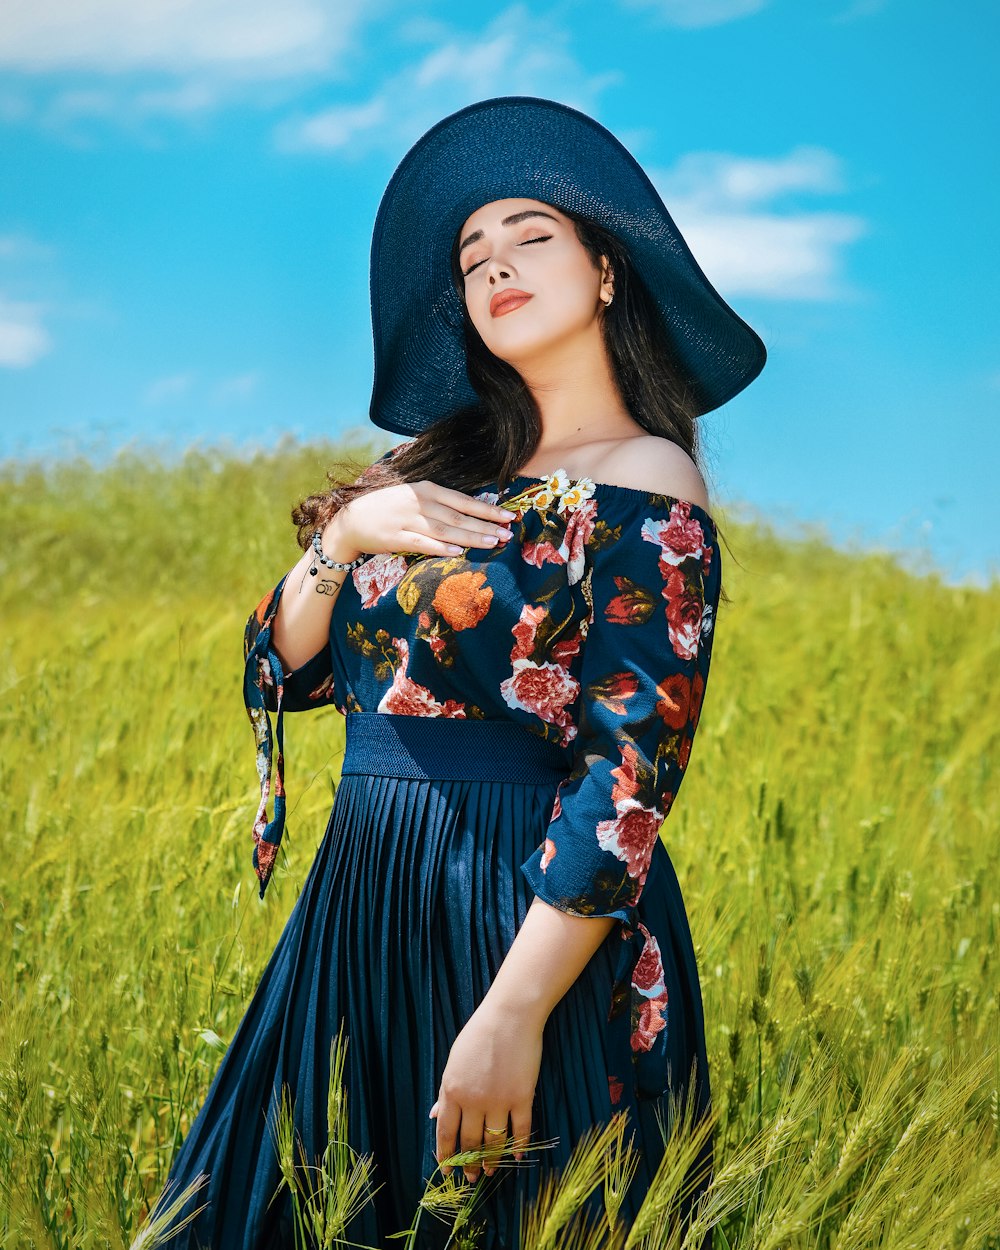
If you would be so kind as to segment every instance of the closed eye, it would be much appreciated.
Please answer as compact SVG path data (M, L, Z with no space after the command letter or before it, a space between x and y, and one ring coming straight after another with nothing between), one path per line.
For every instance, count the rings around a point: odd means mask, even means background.
M532 239L525 240L517 246L522 246L531 243L546 241L553 236L540 236ZM483 263L485 263L485 259L472 265L467 269L463 271L463 276L466 277Z

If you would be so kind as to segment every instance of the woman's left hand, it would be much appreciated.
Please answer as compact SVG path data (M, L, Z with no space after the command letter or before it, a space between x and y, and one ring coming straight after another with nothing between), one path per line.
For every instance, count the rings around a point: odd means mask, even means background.
M484 1147L503 1147L509 1114L513 1136L526 1140L531 1130L531 1110L541 1062L544 1022L527 1014L493 1008L485 998L453 1042L430 1117L437 1117L436 1157L440 1160L455 1153L456 1135L460 1135L459 1150L476 1150ZM480 1166L474 1163L463 1170L468 1181L478 1180ZM504 1129L504 1134L486 1132L486 1126ZM492 1175L496 1166L485 1166L486 1173ZM441 1169L444 1175L450 1174L451 1167Z

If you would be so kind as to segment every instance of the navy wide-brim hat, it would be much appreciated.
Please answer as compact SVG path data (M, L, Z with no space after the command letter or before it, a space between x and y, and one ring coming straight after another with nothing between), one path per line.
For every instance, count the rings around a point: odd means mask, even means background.
M561 103L537 97L509 96L481 100L442 119L420 138L397 165L381 200L373 231L370 286L374 345L374 383L369 417L377 427L409 436L479 399L467 376L462 305L452 279L451 252L456 234L466 219L485 203L508 198L532 198L593 219L619 238L660 310L676 351L676 362L699 416L732 399L759 375L767 358L765 344L722 298L703 273L653 185L633 156L613 134L587 115Z

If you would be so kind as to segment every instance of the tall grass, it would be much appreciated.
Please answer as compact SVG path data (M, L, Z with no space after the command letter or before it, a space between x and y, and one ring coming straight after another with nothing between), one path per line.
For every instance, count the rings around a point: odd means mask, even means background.
M886 554L838 552L817 539L786 538L717 510L732 550L723 552L730 604L720 616L709 692L687 781L663 834L684 889L701 968L717 1129L717 1177L686 1233L671 1216L697 1135L676 1124L659 1175L632 1230L614 1214L629 1160L616 1123L580 1142L574 1160L528 1216L524 1247L693 1247L710 1224L721 1248L1000 1247L1000 1016L996 674L1000 665L1000 593L917 575ZM0 828L0 1247L127 1247L138 1234L293 905L324 829L343 747L341 719L333 709L289 722L286 784L293 801L284 856L263 904L253 889L248 829L256 806L252 735L241 703L241 627L254 602L298 557L287 509L323 481L323 467L341 448L288 444L249 459L203 450L167 467L131 453L101 471L82 461L47 468L0 465L0 600L5 637L0 775L7 817ZM323 1244L364 1191L364 1163L338 1147L321 1160L302 1160L285 1137L303 1244ZM429 1185L423 1220L452 1211L458 1245L476 1245L474 1190L456 1172ZM599 1187L609 1210L604 1226L585 1227L582 1204Z

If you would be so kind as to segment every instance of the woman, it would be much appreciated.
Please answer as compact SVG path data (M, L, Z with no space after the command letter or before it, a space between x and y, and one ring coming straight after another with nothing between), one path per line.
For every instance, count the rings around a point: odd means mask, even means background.
M292 1245L287 1192L271 1203L280 1179L271 1126L283 1085L295 1100L295 1124L311 1161L324 1150L331 1042L343 1025L351 1146L374 1159L376 1194L346 1230L351 1241L379 1247L409 1223L438 1162L459 1149L497 1147L499 1167L466 1169L480 1193L483 1248L518 1247L520 1214L588 1128L625 1112L639 1164L621 1213L630 1224L661 1158L667 1097L688 1097L700 1117L710 1106L703 1014L694 951L679 885L659 833L685 773L704 698L721 587L720 541L697 462L696 418L740 392L764 367L764 344L709 285L644 173L614 136L575 109L529 96L481 101L439 122L409 152L390 180L374 228L371 289L375 349L374 424L410 437L350 484L305 500L294 514L306 554L260 602L245 631L245 700L257 737L261 792L253 857L262 896L273 871L285 818L282 713L332 705L345 716L346 755L326 833L274 953L170 1173L179 1186L208 1173L197 1202L208 1204L173 1244L246 1248ZM417 1246L444 1246L448 1227L422 1216ZM695 1181L703 1189L711 1164L710 1140Z

